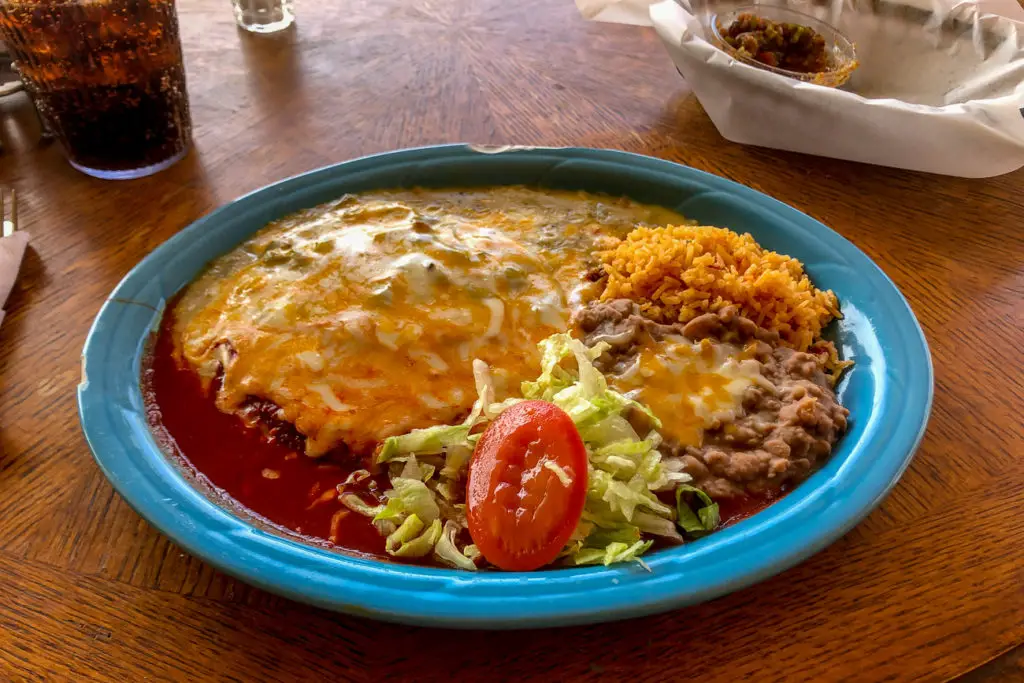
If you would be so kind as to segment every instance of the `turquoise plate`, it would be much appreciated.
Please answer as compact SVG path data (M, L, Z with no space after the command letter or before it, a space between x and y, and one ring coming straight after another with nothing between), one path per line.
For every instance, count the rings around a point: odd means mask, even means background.
M896 287L866 255L829 228L792 208L735 182L666 161L615 151L588 149L486 149L455 145L405 150L359 159L316 170L260 189L198 220L151 253L126 276L102 307L83 350L83 380L78 391L81 424L97 463L119 493L142 516L185 549L231 575L266 590L329 609L391 621L446 627L507 628L565 625L635 617L703 601L749 585L792 566L841 537L879 503L905 470L924 432L932 401L933 378L929 349L915 317ZM749 232L764 246L800 258L818 286L836 291L845 316L833 333L843 356L857 361L838 389L842 402L851 410L851 427L824 468L780 501L752 517L696 542L650 554L648 572L637 566L563 569L533 573L465 572L388 563L319 548L265 528L191 485L182 469L160 450L147 424L140 385L141 357L167 300L193 279L208 261L232 248L271 220L350 192L405 186L457 186L519 184L610 193L668 207L701 222Z

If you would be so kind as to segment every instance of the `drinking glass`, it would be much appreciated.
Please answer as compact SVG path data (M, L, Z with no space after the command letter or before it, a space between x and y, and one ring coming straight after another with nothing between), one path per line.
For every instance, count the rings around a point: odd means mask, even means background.
M6 43L23 82L45 122L63 146L71 164L83 172L100 178L117 179L143 177L168 167L186 154L191 137L191 123L175 3L171 0L0 0L0 39Z
M291 26L295 19L293 0L232 0L235 17L239 26L251 32L258 33L271 33L283 30Z

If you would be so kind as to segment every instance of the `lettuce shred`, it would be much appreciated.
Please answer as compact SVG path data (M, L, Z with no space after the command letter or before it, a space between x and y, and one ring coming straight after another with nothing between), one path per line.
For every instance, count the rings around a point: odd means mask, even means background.
M698 488L683 484L676 489L677 512L679 526L689 533L699 534L713 531L720 523L719 506L705 492ZM686 500L686 494L690 494L702 504L695 513Z

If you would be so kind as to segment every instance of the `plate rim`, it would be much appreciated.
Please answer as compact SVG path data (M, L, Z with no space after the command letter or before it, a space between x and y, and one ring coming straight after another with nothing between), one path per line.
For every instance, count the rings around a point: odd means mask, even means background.
M100 469L125 501L142 517L177 544L230 575L267 591L337 611L402 623L465 628L516 628L592 623L646 615L700 602L748 586L792 567L841 537L878 505L905 472L926 431L934 394L934 369L927 340L906 299L884 271L846 238L791 206L734 181L670 161L623 151L573 147L509 147L498 149L458 144L410 148L370 155L314 169L259 188L210 212L176 233L135 265L106 299L89 332L82 354L83 381L78 390L79 414L85 438ZM869 268L871 278L885 289L886 304L896 307L897 321L912 332L903 349L915 348L923 359L910 355L917 385L905 394L920 419L914 430L899 429L898 452L884 460L886 473L872 472L871 485L859 483L852 494L826 508L832 521L794 538L792 524L807 512L808 505L841 481L823 480L829 485L786 497L758 515L694 544L658 553L649 563L658 574L647 575L634 566L561 569L554 572L477 574L388 563L327 550L255 528L252 523L225 510L188 482L164 453L150 453L156 443L141 443L144 470L131 458L131 447L140 445L108 428L109 411L86 373L90 357L95 359L112 333L109 325L126 311L125 293L148 267L174 254L176 249L227 212L289 188L370 163L499 153L536 154L646 168L676 176L694 176L703 184L735 194L802 225L802 231L816 231ZM766 554L744 550L736 556L752 563L695 587L674 585L679 569L723 548L729 550L782 524L788 542ZM870 442L871 433L865 432L853 449ZM585 599L581 599L578 586L589 586ZM324 577L322 567L330 567L336 572ZM120 447L129 460L113 453ZM893 440L881 446L892 451Z

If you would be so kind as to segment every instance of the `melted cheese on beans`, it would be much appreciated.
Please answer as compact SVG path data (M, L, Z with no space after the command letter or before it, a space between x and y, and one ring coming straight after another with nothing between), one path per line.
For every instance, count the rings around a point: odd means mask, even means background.
M742 414L743 395L752 385L764 383L759 362L750 358L745 350L731 344L712 342L706 339L695 344L682 337L673 337L658 342L650 341L641 348L634 361L624 372L610 378L610 385L645 405L662 421L661 434L683 445L700 446L704 430L735 419Z
M521 187L461 192L413 190L356 195L277 221L216 263L184 293L174 311L176 351L210 387L222 375L215 399L220 410L237 413L253 397L279 405L278 416L307 436L306 452L315 457L343 444L364 453L383 438L415 428L457 420L469 410L475 398L471 360L478 357L491 365L499 393L512 391L539 372L538 340L566 328L572 310L593 296L583 276L602 242L623 236L637 225L679 222L683 218L667 210L581 193L532 191Z

